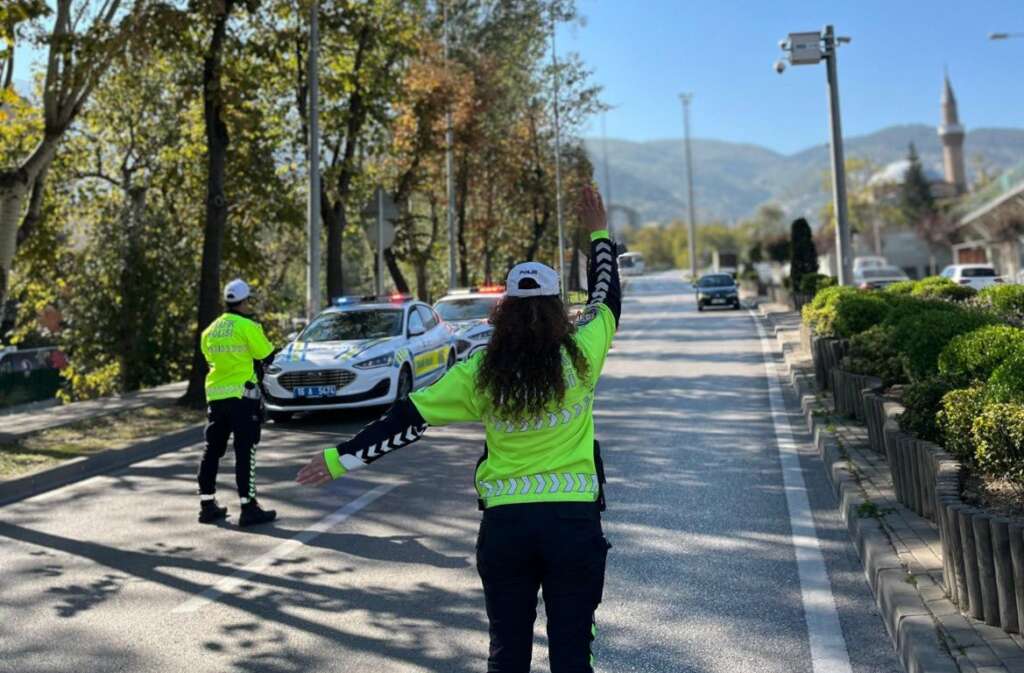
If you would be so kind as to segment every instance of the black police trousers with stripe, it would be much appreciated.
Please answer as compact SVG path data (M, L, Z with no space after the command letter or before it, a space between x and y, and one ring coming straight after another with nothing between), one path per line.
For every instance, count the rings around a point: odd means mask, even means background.
M207 424L205 430L205 445L198 474L199 491L201 495L213 495L216 491L216 480L220 460L225 454L229 439L233 434L233 445L235 456L235 474L239 497L244 500L256 498L255 475L255 445L259 442L261 418L258 400L232 398L210 402L207 409Z
M504 505L484 510L477 545L477 565L483 584L491 638L487 673L526 673L530 671L538 590L542 590L546 614L551 673L593 673L592 643L596 634L594 613L602 598L607 553L610 546L603 535L598 504L566 502Z

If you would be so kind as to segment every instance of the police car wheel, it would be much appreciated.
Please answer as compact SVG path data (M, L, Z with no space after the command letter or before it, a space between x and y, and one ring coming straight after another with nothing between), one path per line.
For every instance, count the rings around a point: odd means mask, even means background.
M268 411L268 418L275 423L283 423L287 422L291 420L293 416L293 412L286 412Z
M397 385L396 394L396 400L403 400L407 398L412 391L413 386L412 377L410 371L407 367L403 367L400 372Z

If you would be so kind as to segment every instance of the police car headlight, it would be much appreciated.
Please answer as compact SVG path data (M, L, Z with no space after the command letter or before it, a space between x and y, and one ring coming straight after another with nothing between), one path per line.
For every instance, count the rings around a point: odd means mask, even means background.
M283 370L281 366L273 364L268 367L266 371L268 374L275 375L281 373Z
M355 367L363 369L377 368L392 365L394 361L394 353L392 352L379 356L354 364Z

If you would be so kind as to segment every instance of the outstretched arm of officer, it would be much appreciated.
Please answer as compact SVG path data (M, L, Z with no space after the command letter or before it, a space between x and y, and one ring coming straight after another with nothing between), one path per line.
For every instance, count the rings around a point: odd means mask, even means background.
M326 449L312 458L300 471L297 476L298 483L311 486L318 486L340 477L350 471L364 467L390 452L408 445L418 440L429 426L412 402L407 399L395 403L384 417L366 426L352 439Z
M603 304L610 309L617 327L621 311L621 294L615 246L610 239L604 205L599 191L591 185L585 185L581 191L578 209L580 220L591 236L591 251L588 268L588 307L596 307Z

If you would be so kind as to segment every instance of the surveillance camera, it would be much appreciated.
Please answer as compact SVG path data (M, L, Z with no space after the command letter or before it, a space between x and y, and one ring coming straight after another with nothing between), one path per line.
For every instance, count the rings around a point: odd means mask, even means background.
M790 46L788 39L781 39L778 44L781 51L785 51L789 50Z
M781 75L785 71L786 67L785 61L780 59L774 63L774 69L777 73Z

